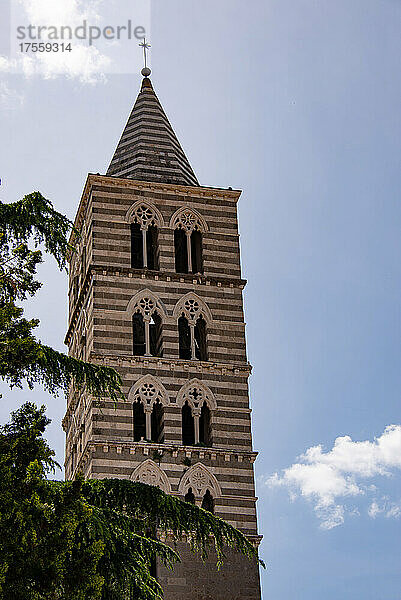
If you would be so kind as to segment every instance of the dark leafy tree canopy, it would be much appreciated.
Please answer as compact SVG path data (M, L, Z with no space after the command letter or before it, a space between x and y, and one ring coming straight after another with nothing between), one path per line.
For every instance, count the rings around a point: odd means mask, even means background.
M150 565L156 556L168 567L180 560L173 548L149 536L149 532L163 531L178 539L185 533L195 551L205 558L211 546L216 550L218 563L223 560L225 547L232 547L252 559L257 560L257 551L243 534L208 512L173 497L152 486L118 479L94 480L50 481L45 477L55 469L54 453L42 435L48 423L43 407L39 409L27 402L22 408L12 414L12 422L0 429L0 597L5 600L44 600L49 598L60 600L110 600L125 599L158 600L162 598L162 590L150 572Z
M116 371L107 367L92 365L65 355L43 344L35 337L33 332L40 322L36 319L27 320L23 316L23 309L15 304L36 293L42 284L35 279L37 267L43 260L42 251L36 248L38 244L43 244L46 251L52 254L60 268L65 268L68 253L75 251L68 241L68 237L71 232L77 233L68 219L54 209L50 201L44 198L39 192L35 192L14 203L8 204L0 203L0 378L13 386L22 387L25 381L31 389L37 383L42 383L49 392L55 394L61 389L66 390L72 380L77 387L86 384L88 391L96 396L106 396L114 400L121 397L120 378Z
M216 552L218 565L224 559L224 547L230 547L257 561L257 551L243 534L208 512L166 494L154 487L119 479L85 480L79 475L73 482L52 481L47 478L58 466L43 434L49 422L43 409L27 403L12 415L11 422L0 429L0 599L5 600L99 600L161 600L163 591L151 574L151 565L156 556L168 567L180 559L171 547L157 540L157 532L164 531L177 540L185 534L193 549L204 559L211 546ZM37 340L33 333L40 321L25 319L20 303L36 293L42 284L35 279L37 267L43 259L39 244L53 256L61 269L65 268L68 254L75 251L68 241L70 233L78 234L70 221L54 209L50 201L37 191L12 204L0 204L0 378L12 386L23 387L24 381L30 389L38 382L54 395L72 384L76 387L84 386L94 396L116 399L121 397L121 378L113 369L80 361L56 351Z

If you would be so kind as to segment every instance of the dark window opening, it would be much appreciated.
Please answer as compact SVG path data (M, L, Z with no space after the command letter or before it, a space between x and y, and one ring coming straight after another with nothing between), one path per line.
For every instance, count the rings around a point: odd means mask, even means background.
M149 226L146 232L147 258L147 268L151 270L159 270L158 242L158 231L156 226Z
M179 358L189 360L191 359L191 334L189 325L188 321L185 317L181 316L178 320L179 344Z
M76 302L78 298L79 294L79 275L76 275L73 280L72 293L73 291L73 302Z
M142 231L138 223L131 223L131 268L143 268L143 240Z
M185 502L192 503L190 504L195 504L195 497L193 493L191 486L184 497Z
M204 510L206 510L211 513L214 513L214 500L209 490L207 490L203 498L201 506Z
M192 415L192 411L189 405L187 400L182 408L182 441L183 445L188 445L193 446L195 442L194 423L194 419Z
M153 406L151 417L151 442L164 443L164 412L162 404L158 400Z
M207 355L206 332L206 323L202 316L200 316L197 321L195 327L194 333L195 341L195 355L198 360L207 361L208 359Z
M86 264L87 260L86 251L86 247L84 246L82 250L81 261L81 274L82 280L83 282L85 277L86 271Z
M151 321L149 325L150 343L150 354L153 356L162 357L163 354L162 349L163 338L162 337L162 321L160 316L155 312L152 316Z
M192 271L194 273L203 273L202 247L202 235L200 231L194 230L191 235L191 249Z
M76 466L77 462L77 444L74 444L72 449L71 458L71 472L73 472Z
M210 409L204 401L201 411L199 423L199 439L200 443L208 447L212 446L211 425L211 418Z
M144 409L142 402L137 401L133 403L133 417L134 439L135 442L141 441L142 437L144 440L146 436L146 421Z
M145 338L145 325L143 317L140 313L135 313L132 318L133 328L133 354L137 356L144 356L146 351Z
M175 259L175 267L177 273L188 273L188 254L186 234L184 230L180 228L176 228L174 232Z

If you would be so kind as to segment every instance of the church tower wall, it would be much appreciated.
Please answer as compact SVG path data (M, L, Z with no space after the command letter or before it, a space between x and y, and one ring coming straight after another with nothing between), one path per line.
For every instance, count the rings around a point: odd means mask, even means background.
M238 528L258 544L253 464L257 454L252 449L251 418L248 393L249 364L247 360L242 292L246 282L241 278L237 207L240 191L160 181L152 170L149 181L117 176L88 175L75 223L80 235L70 266L69 325L66 340L71 356L114 367L122 375L124 399L115 403L105 398L96 401L83 391L71 390L64 422L66 433L66 478L73 478L78 469L91 478L118 477L150 483L181 498L188 497ZM158 576L168 600L215 600L260 599L258 567L231 552L222 571L218 573L211 557L203 566L182 541L181 546L183 561L171 574L159 565ZM177 254L182 251L175 237L183 239L190 272L177 272ZM136 264L137 257L142 242L142 265ZM123 164L121 150L114 165ZM189 162L180 180L188 176ZM148 95L146 106L155 100ZM145 255L152 264L145 266ZM134 114L135 124L141 115Z

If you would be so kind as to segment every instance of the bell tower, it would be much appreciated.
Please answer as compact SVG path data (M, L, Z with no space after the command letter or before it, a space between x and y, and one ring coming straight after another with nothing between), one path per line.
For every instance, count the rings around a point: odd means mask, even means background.
M105 175L88 174L74 225L81 234L70 267L69 298L69 323L66 339L70 355L101 365L113 366L122 375L125 400L115 403L106 398L94 399L83 390L71 390L63 423L66 434L66 478L71 479L78 470L92 478L119 477L158 486L166 492L203 507L238 528L258 544L253 464L256 457L252 444L248 383L251 368L247 360L242 292L246 283L241 276L237 207L241 191L200 186L155 93L146 68L138 97ZM156 573L168 600L260 600L258 565L230 551L222 569L217 571L212 556L203 564L182 540L178 547L182 560L171 573L158 564Z

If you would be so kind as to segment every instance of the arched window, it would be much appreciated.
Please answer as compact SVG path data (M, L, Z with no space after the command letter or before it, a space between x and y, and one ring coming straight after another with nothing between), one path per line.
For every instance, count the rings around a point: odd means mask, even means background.
M188 208L183 208L178 210L172 218L170 225L174 230L175 262L176 272L181 273L203 273L202 238L202 232L206 231L206 224L200 215Z
M146 235L147 257L147 268L151 270L159 270L159 257L158 234L158 228L154 225L150 225L147 230Z
M150 355L155 356L162 357L162 322L161 318L157 312L153 312L149 325L150 347Z
M204 445L208 447L212 446L211 425L211 415L210 410L206 402L204 400L201 410L199 421L199 442Z
M210 492L207 488L206 492L203 497L201 507L209 512L213 514L214 512L214 501L213 497Z
M137 202L128 212L127 216L131 223L131 268L147 268L151 270L159 270L158 225L160 228L161 222L161 218L156 208L143 202Z
M197 359L203 361L208 361L207 342L207 322L205 316L211 322L211 315L210 311L203 301L194 294L190 292L178 302L173 313L178 320L179 348L179 357L184 359L191 360Z
M163 406L158 399L153 405L151 416L151 442L162 443L164 442L164 411Z
M192 503L190 504L195 504L195 495L194 495L191 487L190 487L184 497L185 502Z
M162 320L155 300L145 294L136 301L133 308L134 313L132 317L133 331L133 354L137 356L155 356L162 357L163 351Z
M178 320L179 342L179 358L188 360L192 358L191 341L191 332L189 324L187 319L182 315Z
M207 352L206 333L206 323L202 315L197 319L194 330L195 352L195 357L199 360L204 361L208 360Z
M86 247L84 244L82 248L81 261L81 272L82 282L84 281L86 273L86 266L87 258L86 251Z
M73 300L74 304L78 299L79 295L79 276L78 274L74 276L73 281L72 292L73 290Z
M136 356L144 356L146 352L145 337L145 324L144 320L143 315L139 313L135 313L132 318L133 332L133 354Z
M188 258L187 237L184 230L181 228L177 228L174 232L175 261L175 268L177 273L188 273Z
M203 273L202 246L202 233L198 230L194 230L191 234L191 251L192 269L192 273Z
M219 483L215 476L206 466L201 463L196 463L183 473L178 486L178 492L184 498L193 496L197 505L201 505L205 510L214 511L215 498L222 498L222 491Z
M144 266L143 259L143 237L141 228L138 223L131 223L131 268L141 268Z
M210 389L196 378L187 382L179 391L177 395L177 405L181 406L182 414L182 440L184 445L194 445L201 444L210 447L213 441L212 436L212 421L211 410L216 410L216 401Z
M171 488L170 483L164 471L151 459L146 459L138 465L131 475L130 480L139 482L158 487L166 493L171 493Z
M134 441L140 441L142 437L147 440L157 443L164 443L164 407L168 401L168 395L162 383L156 378L149 374L140 378L132 387L129 392L128 399L133 403L134 411Z
M134 441L138 442L142 439L146 439L146 427L144 407L142 402L139 400L133 403L133 415L134 437Z
M188 445L193 446L195 443L195 436L194 419L191 408L189 405L188 401L186 401L182 408L182 441L183 445Z

